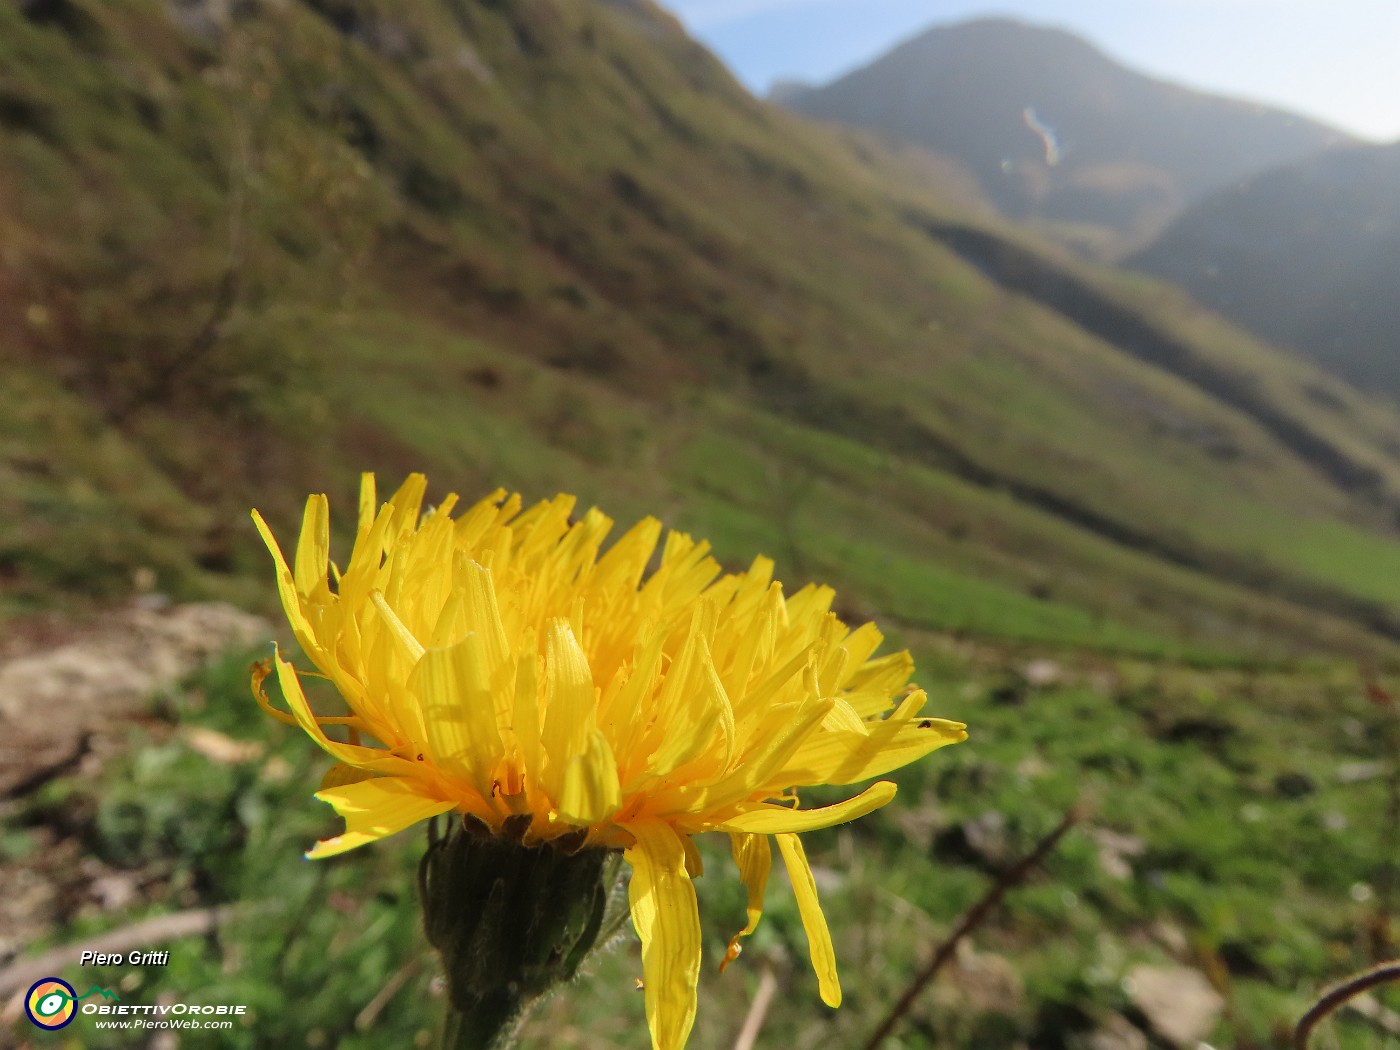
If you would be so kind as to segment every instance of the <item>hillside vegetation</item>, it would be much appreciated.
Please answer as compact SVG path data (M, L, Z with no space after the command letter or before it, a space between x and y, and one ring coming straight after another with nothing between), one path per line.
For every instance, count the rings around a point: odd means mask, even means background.
M1400 324L1400 304L1396 297L1396 261L1400 256L1400 143L1396 144L1333 151L1306 161L1276 168L1210 195L1173 222L1161 236L1127 261L1131 266L1181 284L1199 302L1276 344L1290 347L1361 388L1381 392L1394 401L1400 386L1395 334Z
M32 609L56 588L71 596L124 594L133 566L154 569L162 589L261 595L262 560L243 517L253 502L287 521L304 491L327 490L346 509L355 471L426 469L439 489L573 490L621 517L657 510L672 524L711 536L724 557L772 550L788 578L835 577L858 612L876 612L909 628L1209 659L1335 651L1389 653L1399 632L1400 550L1393 530L1400 478L1396 415L1201 313L1161 285L1089 271L1047 249L1027 248L1056 282L1095 290L1086 305L1036 293L946 233L955 226L1009 244L964 182L929 178L937 163L813 125L756 101L650 3L470 2L233 4L37 0L0 9L0 336L5 371L0 446L6 528L0 542L6 608Z
M724 849L702 843L705 960L694 1050L729 1048L766 972L779 989L758 1046L859 1047L958 916L1075 804L1084 821L988 922L897 1033L904 1047L1070 1048L1168 1045L1129 979L1145 966L1192 975L1218 1001L1197 1034L1222 1049L1275 1047L1322 984L1393 949L1399 785L1394 680L1400 649L1400 415L1243 333L1151 278L1086 265L995 216L969 177L930 155L814 124L754 100L664 12L641 0L24 0L0 7L0 616L12 626L2 649L47 648L67 623L35 612L100 613L137 590L226 598L272 612L274 581L246 513L255 504L289 537L308 491L330 493L335 557L346 554L358 472L375 469L386 492L410 469L470 499L501 485L538 497L569 490L625 522L648 512L712 540L726 564L772 554L786 583L835 582L844 619L873 618L915 653L932 711L969 722L972 738L900 773L900 799L865 821L807 837L847 990L840 1012L819 1005L797 905L779 877L746 955L721 979L714 964L744 917L745 897ZM55 647L59 700L10 691L11 748L26 764L0 805L0 878L22 934L0 938L4 969L176 910L234 905L215 934L172 943L169 967L59 968L135 1001L246 1002L250 1019L202 1046L428 1046L439 1007L437 969L413 915L421 828L322 864L300 852L341 825L312 795L329 764L299 730L268 719L249 698L246 651L140 702L130 676L92 641L87 674L126 698L80 702L81 645ZM635 942L531 1020L530 1045L597 1049L647 1046ZM1353 1017L1331 1026L1344 1050L1372 1047L1371 1031ZM169 660L134 638L126 658L168 676ZM135 619L180 618L151 595ZM22 1047L34 1028L17 1013L4 1032ZM146 1046L150 1033L133 1031L104 1046Z

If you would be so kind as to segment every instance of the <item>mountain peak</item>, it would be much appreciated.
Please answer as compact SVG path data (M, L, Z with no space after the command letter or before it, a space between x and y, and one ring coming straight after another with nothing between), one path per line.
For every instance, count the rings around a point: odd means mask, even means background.
M778 79L771 84L766 95L768 101L781 105L791 106L800 98L814 89L810 83L799 79Z
M1035 23L1008 16L985 16L952 23L933 26L897 45L890 53L909 47L981 46L1007 48L1023 48L1029 46L1041 49L1052 46L1066 47L1080 53L1092 53L1110 61L1097 47L1072 31L1056 26Z
M902 43L866 67L788 101L791 107L813 116L870 128L948 155L971 170L993 201L1011 217L1037 220L1055 233L1097 231L1099 249L1107 253L1145 242L1193 200L1234 181L1350 140L1344 133L1280 110L1202 93L1135 72L1068 30L999 17L935 27Z

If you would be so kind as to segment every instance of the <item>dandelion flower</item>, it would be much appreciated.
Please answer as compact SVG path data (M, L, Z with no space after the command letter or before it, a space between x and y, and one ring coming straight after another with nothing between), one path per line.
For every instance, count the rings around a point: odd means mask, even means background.
M774 838L793 886L823 1001L836 1007L841 997L832 943L798 834L851 820L890 802L896 787L879 781L846 801L816 809L798 808L798 788L868 781L965 737L963 724L922 715L926 694L908 686L914 665L906 652L875 656L883 637L872 623L851 630L832 613L833 590L810 585L786 597L768 559L757 558L746 572L725 575L705 544L645 518L604 550L612 522L595 508L574 519L575 499L564 494L523 511L521 497L498 491L454 518L455 495L424 513L425 478L414 474L382 508L371 475L364 476L354 548L343 570L329 562L329 508L325 496L311 496L290 566L260 515L254 519L275 560L281 601L305 655L344 698L349 713L331 718L313 713L293 666L278 654L256 679L255 692L270 713L299 725L337 761L317 795L346 820L345 833L318 843L308 857L331 857L449 811L495 839L581 851L620 851L630 870L630 914L641 940L647 1018L655 1050L682 1048L695 1018L701 935L692 880L702 872L694 835L726 832L748 896L748 920L725 959L760 921ZM274 669L290 714L271 707L260 681Z

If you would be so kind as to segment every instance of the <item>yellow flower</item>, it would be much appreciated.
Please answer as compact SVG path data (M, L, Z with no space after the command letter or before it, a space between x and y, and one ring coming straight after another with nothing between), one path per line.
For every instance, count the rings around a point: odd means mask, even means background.
M276 655L275 670L292 717L270 707L259 682L255 691L269 712L299 725L337 761L318 794L346 820L345 833L318 844L307 856L319 858L350 850L447 811L473 815L499 834L533 845L570 835L588 848L622 849L631 870L629 899L642 950L647 1015L655 1050L682 1048L694 1019L701 936L692 879L702 871L692 835L726 831L749 898L747 927L732 941L727 960L760 919L774 836L792 881L824 1002L836 1007L841 995L830 937L798 833L851 820L891 801L895 785L879 782L847 801L819 809L797 809L796 787L849 784L878 776L966 736L961 723L921 716L926 694L906 686L914 668L907 652L874 657L883 637L872 623L851 631L830 611L834 591L811 585L786 598L763 557L745 572L723 576L707 545L672 531L648 575L663 528L649 517L601 552L612 522L595 508L572 521L575 500L562 495L523 511L520 497L497 492L454 518L455 495L423 516L424 477L413 474L388 504L378 508L372 475L364 476L354 549L344 570L330 564L327 498L310 497L291 568L259 514L254 519L276 562L281 599L302 649L349 705L345 717L321 717L310 709L293 666ZM328 726L344 726L345 743L327 734Z

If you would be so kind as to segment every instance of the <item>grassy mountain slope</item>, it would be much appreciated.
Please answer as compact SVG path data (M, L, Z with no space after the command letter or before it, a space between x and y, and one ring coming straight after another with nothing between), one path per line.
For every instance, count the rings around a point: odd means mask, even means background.
M153 0L36 0L0 9L0 176L0 267L4 389L16 408L0 424L3 595L10 610L29 608L55 585L104 596L122 592L139 564L173 590L260 588L264 560L243 521L253 502L289 523L305 490L330 490L344 524L355 471L428 469L438 490L572 490L623 518L650 511L712 538L727 559L772 551L789 579L829 576L842 584L853 614L878 614L907 630L950 630L1006 639L1200 657L1390 652L1400 631L1400 548L1393 525L1400 486L1397 416L1191 308L1159 284L1093 272L1044 249L1028 249L1056 288L1091 288L1088 305L1024 286L947 232L962 227L1012 246L965 186L931 189L914 156L812 125L753 100L662 11L646 3L567 4L553 0L164 5Z
M646 3L517 0L231 3L148 0L28 0L0 6L0 614L109 599L145 585L269 604L272 581L245 512L257 503L287 536L309 489L330 491L338 552L348 538L356 471L430 471L434 491L573 491L624 519L647 512L713 538L727 562L771 552L787 581L835 580L847 618L874 615L914 649L937 711L972 725L973 740L900 773L900 802L859 823L806 837L846 986L840 1012L818 1005L799 909L779 876L745 956L721 978L714 965L745 912L723 843L701 840L705 960L694 1050L729 1048L766 972L778 985L758 1046L859 1047L946 930L1071 804L1098 803L1043 867L1012 894L899 1029L906 1045L1065 1048L1149 1040L1129 979L1142 963L1207 972L1229 1003L1205 1039L1222 1048L1276 1047L1319 986L1391 947L1395 820L1379 820L1395 790L1396 709L1361 690L1353 657L1379 667L1396 658L1395 413L1244 335L1152 279L1089 268L1001 223L935 160L808 124L759 104ZM90 726L57 709L89 751L2 809L0 875L23 931L0 950L31 958L179 908L250 904L216 933L173 943L168 967L58 968L130 1001L247 1002L250 1014L218 1046L427 1046L441 990L413 917L416 831L320 865L300 853L339 822L311 799L327 762L298 729L271 721L248 700L247 652L156 698L132 720L105 705ZM648 1046L633 944L532 1018L527 1044L599 1050ZM1332 1025L1344 1050L1375 1042L1359 1020ZM103 1046L145 1046L150 1033L133 1031Z
M1276 109L1212 96L1148 77L1120 65L1082 39L1064 31L1003 19L983 19L929 30L832 83L793 96L787 104L806 114L889 133L944 154L967 166L990 197L1011 217L1034 220L1063 240L1094 253L1110 253L1152 235L1188 203L1234 181L1349 140L1344 133Z
M1175 220L1159 238L1128 261L1130 265L1181 284L1200 302L1273 342L1293 348L1362 388L1380 388L1393 397L1400 385L1394 350L1400 310L1396 297L1395 264L1400 255L1400 148L1400 144L1337 150L1304 162L1275 169L1209 196Z

